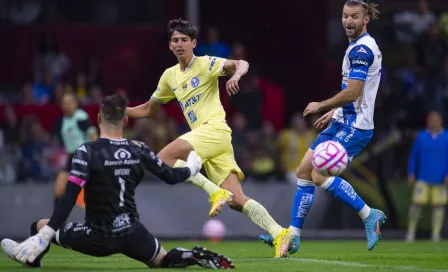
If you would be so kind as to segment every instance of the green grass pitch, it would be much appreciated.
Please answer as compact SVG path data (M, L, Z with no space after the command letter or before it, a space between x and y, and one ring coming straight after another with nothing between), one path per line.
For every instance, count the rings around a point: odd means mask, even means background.
M233 260L237 271L272 271L341 272L354 271L358 272L373 271L383 271L448 272L448 241L435 244L430 242L422 241L409 245L401 241L382 241L373 251L369 252L364 241L314 241L304 240L298 253L286 259L272 259L273 250L260 242L252 241L226 241L217 243L182 241L171 241L162 243L165 249L170 249L177 246L191 248L198 243L212 250L225 254ZM69 272L78 271L82 272L91 271L147 271L146 266L122 255L116 255L105 258L96 258L82 255L73 251L54 246L44 259L44 267L38 271L60 271ZM30 268L23 268L17 263L7 258L2 251L0 255L0 271L30 271ZM180 271L177 269L151 269L151 271ZM196 266L187 269L192 270L203 270Z

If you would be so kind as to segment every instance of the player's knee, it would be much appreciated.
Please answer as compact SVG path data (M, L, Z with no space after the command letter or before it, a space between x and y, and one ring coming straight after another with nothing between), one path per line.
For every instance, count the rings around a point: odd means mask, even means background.
M328 178L318 173L318 172L313 169L311 176L312 180L316 186L321 186Z
M177 160L186 160L186 159L193 148L192 147L189 143L183 140L177 140L164 147L157 155L158 157L167 164L169 165L173 165L175 164Z
M306 170L299 166L296 170L296 177L299 179L307 180L311 180L312 179L311 172Z

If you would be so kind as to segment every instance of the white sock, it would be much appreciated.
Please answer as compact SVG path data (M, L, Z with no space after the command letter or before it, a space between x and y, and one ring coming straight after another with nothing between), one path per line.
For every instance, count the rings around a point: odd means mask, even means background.
M370 214L371 209L366 203L363 208L358 212L358 214L361 218L364 221Z
M333 183L334 179L334 177L331 177L327 179L320 187L325 190Z
M289 226L289 229L295 234L293 235L300 236L301 234L302 229L292 226Z

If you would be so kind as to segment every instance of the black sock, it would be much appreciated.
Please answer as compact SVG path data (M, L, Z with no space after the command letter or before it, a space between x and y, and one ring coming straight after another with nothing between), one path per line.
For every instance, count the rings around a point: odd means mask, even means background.
M43 251L41 255L39 255L31 265L32 267L35 266L39 266L40 268L40 263L44 255L49 252L50 247L50 243L47 248ZM38 221L36 221L32 223L30 227L30 235L33 236L37 234L38 232L37 227Z
M32 223L30 227L30 235L33 236L37 234L38 233L37 228L38 221L36 221Z
M195 265L197 264L197 261L194 259L192 251L182 248L175 248L168 252L166 256L163 258L161 267L164 268L184 268L188 266Z

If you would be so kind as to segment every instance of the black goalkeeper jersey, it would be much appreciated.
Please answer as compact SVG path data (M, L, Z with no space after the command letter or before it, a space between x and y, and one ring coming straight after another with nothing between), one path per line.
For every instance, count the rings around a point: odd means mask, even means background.
M144 143L125 139L121 140L101 138L95 141L87 143L79 147L73 155L69 181L84 187L85 206L86 214L85 218L86 222L91 228L93 233L121 236L127 233L132 232L139 219L135 201L135 191L144 175L144 169L148 170L168 183L178 183L184 181L190 176L189 168L172 168L164 164Z

